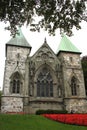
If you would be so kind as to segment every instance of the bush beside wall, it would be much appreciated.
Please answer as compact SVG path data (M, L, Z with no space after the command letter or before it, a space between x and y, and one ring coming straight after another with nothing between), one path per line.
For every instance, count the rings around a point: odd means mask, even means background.
M36 115L45 114L65 114L69 112L66 110L53 110L49 109L47 110L38 110L36 111Z

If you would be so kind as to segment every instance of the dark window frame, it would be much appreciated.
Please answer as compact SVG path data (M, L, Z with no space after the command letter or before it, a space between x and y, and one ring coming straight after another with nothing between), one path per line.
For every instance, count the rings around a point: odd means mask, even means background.
M13 76L10 83L11 87L11 93L14 94L20 94L20 91L22 84L20 75L17 71Z
M49 70L45 67L44 67L39 74L37 80L37 97L53 97L53 80Z
M75 76L74 75L71 79L71 92L72 96L77 96L77 80Z

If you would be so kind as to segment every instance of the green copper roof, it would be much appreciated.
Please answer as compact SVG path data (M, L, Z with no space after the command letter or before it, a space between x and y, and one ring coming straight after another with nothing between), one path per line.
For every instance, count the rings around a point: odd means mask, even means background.
M60 51L65 52L70 52L77 53L81 53L78 49L78 48L73 45L75 44L72 44L70 40L64 35L63 36L59 45L57 52L57 55Z
M12 38L11 39L7 44L8 45L18 46L31 48L31 47L25 38L20 28L19 29L19 34L16 34L16 36Z

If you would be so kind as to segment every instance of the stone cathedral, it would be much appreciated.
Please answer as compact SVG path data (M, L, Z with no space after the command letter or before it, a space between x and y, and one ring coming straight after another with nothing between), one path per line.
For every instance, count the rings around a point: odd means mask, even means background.
M3 90L1 111L4 113L9 112L19 112L34 113L38 110L40 109L48 110L46 109L61 110L66 109L69 113L72 109L73 110L77 112L86 112L87 103L86 98L84 83L83 74L80 58L80 56L81 52L77 49L65 35L62 36L56 55L47 43L46 38L44 41L42 45L38 50L33 56L30 56L31 48L32 48L27 41L24 36L22 32L20 30L20 35L16 35L16 37L11 39L6 45L6 57L4 75ZM35 43L35 45L37 44L39 43Z

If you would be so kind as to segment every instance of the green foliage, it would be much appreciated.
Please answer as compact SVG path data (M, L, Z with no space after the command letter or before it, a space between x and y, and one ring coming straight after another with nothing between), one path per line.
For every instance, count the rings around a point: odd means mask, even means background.
M87 17L85 11L86 13L86 0L0 0L0 20L5 22L5 23L9 21L9 27L5 27L9 30L10 30L12 35L14 36L16 32L17 33L18 33L17 26L22 26L26 21L26 24L31 26L30 29L30 30L34 31L38 30L39 32L41 28L43 28L49 32L47 33L54 35L56 30L56 29L60 29L60 33L64 32L68 35L71 36L73 32L72 33L72 28L75 27L77 28L75 29L81 29L80 22L83 20L87 21ZM38 23L36 20L34 23L35 18L38 17L39 16L41 17L38 19Z
M0 118L0 130L79 130L77 129L82 130L86 130L87 128L85 127L80 126L68 125L60 123L59 123L55 121L50 120L38 115L7 115L3 114L3 116L1 113Z
M83 71L86 77L87 75L87 56L83 56L81 61L82 63Z
M86 94L87 96L87 56L83 56L81 61L83 70L84 78L85 84Z
M2 94L0 90L0 110L1 108L1 94Z
M45 114L64 114L68 113L67 110L53 110L49 109L47 110L38 110L36 111L36 115Z

